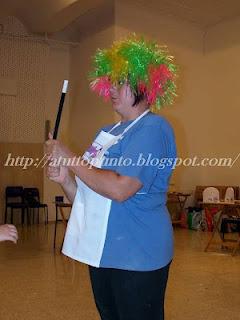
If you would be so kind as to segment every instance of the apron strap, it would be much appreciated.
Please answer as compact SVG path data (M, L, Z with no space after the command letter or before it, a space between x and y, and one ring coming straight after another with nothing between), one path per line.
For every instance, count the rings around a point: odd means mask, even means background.
M119 122L113 126L108 132L109 133L115 129L115 128L119 126L121 122Z
M128 127L124 129L123 133L120 135L122 136L130 129L142 118L149 112L151 111L148 109L135 119Z
M143 117L149 112L151 111L148 109L139 116L126 128L124 130L119 136L121 139L123 135L130 129ZM121 121L119 122L111 128L108 132L109 134L112 131L121 124Z
M143 117L150 111L149 109L147 110L139 116L126 128L124 130L122 133L116 136L115 137L115 141L116 142L112 143L112 141L111 141L100 151L99 156L103 156L105 152L112 144L114 144L118 143L118 141L122 139L125 133L130 129ZM121 122L118 122L113 128L108 131L108 133L109 133L121 124Z

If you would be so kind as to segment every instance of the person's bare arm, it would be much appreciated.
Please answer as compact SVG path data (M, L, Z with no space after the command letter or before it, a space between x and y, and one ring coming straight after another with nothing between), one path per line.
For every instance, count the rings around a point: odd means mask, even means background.
M88 166L82 161L78 161L78 165L74 165L74 161L69 161L70 164L73 163L73 165L66 167L61 167L62 170L70 170L76 175L90 188L101 195L106 197L120 202L124 201L135 194L142 186L142 183L136 178L126 176L122 176L115 172L111 170L100 169L95 167ZM73 159L78 157L73 153L65 146L60 142L56 140L51 139L46 142L46 148L49 155L53 158L57 158ZM72 183L69 182L64 184L64 189L72 200L73 192L77 193ZM59 180L59 179L51 179L63 185Z
M90 188L96 192L106 197L120 202L124 201L135 194L142 186L142 183L136 178L126 176L122 176L111 170L100 169L93 167L88 167L84 165L80 164L79 166L73 166L69 168Z
M53 167L49 166L47 169L47 175L49 178L51 180L55 182L60 184L65 194L70 202L73 203L76 194L77 186L75 180L70 174L68 168L60 166L61 167Z
M75 180L71 177L69 175L69 179L67 179L63 184L62 182L61 186L68 199L72 204L73 202L76 194L77 188L77 186Z

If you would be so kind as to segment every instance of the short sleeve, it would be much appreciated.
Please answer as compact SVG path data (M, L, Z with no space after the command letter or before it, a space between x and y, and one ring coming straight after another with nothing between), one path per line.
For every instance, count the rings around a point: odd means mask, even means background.
M143 185L143 187L141 191L148 192L158 173L161 159L166 158L171 156L171 150L173 150L175 142L171 127L158 125L149 125L139 128L131 134L127 141L123 141L121 152L122 161L115 171L119 174L124 176L135 177L139 179ZM165 171L161 169L161 174L170 174Z

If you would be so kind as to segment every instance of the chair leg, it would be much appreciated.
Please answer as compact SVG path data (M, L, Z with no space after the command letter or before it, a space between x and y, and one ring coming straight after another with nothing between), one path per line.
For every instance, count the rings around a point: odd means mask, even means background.
M34 225L36 221L36 212L35 208L32 208L32 214L33 218L32 219Z
M21 210L21 218L22 226L24 223L25 218L24 220L25 213L25 209L23 207ZM27 211L27 217L28 215L28 209Z
M38 220L38 225L39 223L39 208L37 208Z
M219 216L218 220L215 225L210 238L204 250L206 252L207 252L209 247L211 243L214 238L215 234L218 233L222 242L223 242L223 240L221 234L218 230L222 217L223 214L221 213Z
M61 244L60 253L62 252L64 241L64 236Z
M31 225L31 219L32 209L30 208L28 209L27 210L27 224L30 225Z
M11 208L11 224L13 224L13 208Z
M7 222L7 218L8 208L6 205L5 210L5 214L4 221L5 225Z
M235 256L237 251L240 247L240 233L238 233L238 238L236 242L236 246L234 248L232 252L232 256Z
M55 206L56 208L56 216L55 223L54 238L54 250L56 246L56 236L57 230L58 216L57 205Z
M45 225L48 224L48 207L46 207L44 208L45 218Z

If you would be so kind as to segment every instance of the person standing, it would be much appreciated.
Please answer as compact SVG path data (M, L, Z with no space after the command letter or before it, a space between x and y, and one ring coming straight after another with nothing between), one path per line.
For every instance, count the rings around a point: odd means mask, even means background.
M85 153L77 165L70 161L68 167L63 163L58 167L51 166L51 160L47 172L50 179L60 184L73 205L66 233L62 252L71 258L89 265L90 278L96 305L102 320L164 320L164 300L169 270L173 256L173 233L170 216L166 207L166 196L173 167L166 160L176 159L176 147L173 129L166 119L149 110L154 105L158 108L171 102L175 94L176 67L171 56L156 44L133 36L118 42L114 43L110 49L97 51L95 58L95 68L92 74L91 89L111 101L113 110L117 112L121 118L120 122L104 127L97 133L93 143ZM53 140L51 134L46 144L46 151L51 159L69 158L74 160L77 156L59 141ZM76 176L73 180L71 173Z

